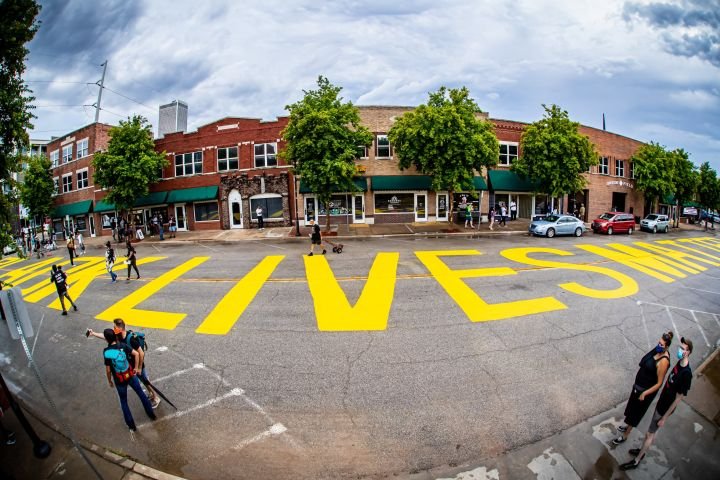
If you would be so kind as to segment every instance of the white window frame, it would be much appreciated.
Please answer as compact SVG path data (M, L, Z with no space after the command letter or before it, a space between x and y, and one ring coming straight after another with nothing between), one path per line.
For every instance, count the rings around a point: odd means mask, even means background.
M277 166L277 142L266 142L264 143L258 143L254 144L253 150L254 154L254 168L265 168L270 167ZM272 145L274 153L268 153L268 145ZM263 148L263 153L259 154L258 155L257 151L258 146ZM258 164L259 160L262 164L260 165ZM271 162L268 161L271 159Z
M620 177L624 177L625 175L625 171L624 160L620 160L616 159L615 162L615 176Z
M238 170L240 165L239 162L239 153L240 149L236 144L231 146L223 147L218 147L216 156L217 158L217 172ZM225 151L226 157L224 160L226 163L227 168L223 169L220 166L220 151ZM236 151L236 157L229 157L230 149L234 148ZM233 168L230 168L230 160L237 162L237 166Z
M73 179L73 173L63 174L62 177L61 183L62 189L62 193L68 193L72 191ZM65 179L70 179L67 183ZM67 189L65 188L68 187Z
M72 149L73 146L72 143L69 144L62 147L62 164L68 163L73 160Z
M392 158L392 146L388 138L388 134L377 134L375 137L375 158ZM380 148L387 149L387 155L380 155ZM387 145L380 145L380 138L384 138L387 142Z
M201 151L195 151L182 154L176 154L174 157L174 169L175 177L184 176L189 176L198 174L202 174L203 155ZM182 175L178 175L177 171L178 163L178 158L182 158L183 162L181 164L183 171ZM199 171L196 171L195 166L197 162L196 159L196 155L199 155L200 160L199 162L200 166ZM190 162L188 163L186 160L189 155ZM188 167L190 170L188 173Z
M635 173L634 164L631 160L629 163L631 164L629 165L630 171L630 177L631 179L635 179Z
M77 170L75 173L77 186L77 190L79 190L90 187L89 186L89 175L88 168L84 168L84 169ZM80 176L83 172L84 174L84 181L85 185L81 187Z
M56 176L57 177L53 177L54 190L53 195L58 195L60 192L60 177Z
M89 138L84 138L76 143L76 158L79 159L84 157L89 154Z
M517 159L519 151L519 142L499 142L499 161L498 165L503 166L509 166ZM515 147L515 154L511 154L509 151L511 146ZM502 146L508 147L506 153L502 154Z
M51 167L53 168L59 166L59 150L55 150L51 152L50 153Z
M368 157L368 147L364 145L360 145L357 147L358 155L359 153L358 157L360 159L367 159ZM361 151L362 153L361 155L360 153Z
M600 157L598 165L598 173L604 175L609 175L609 157Z

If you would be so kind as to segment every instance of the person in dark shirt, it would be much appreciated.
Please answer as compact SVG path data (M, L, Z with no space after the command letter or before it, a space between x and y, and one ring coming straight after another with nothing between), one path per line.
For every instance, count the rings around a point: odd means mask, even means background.
M311 245L310 252L308 256L313 256L314 250L315 245L318 245L322 250L322 255L326 254L326 250L322 242L321 230L319 225L313 221L311 221L312 228L311 239Z
M677 353L678 362L669 375L659 399L651 422L645 437L642 448L628 451L637 458L619 466L623 470L636 469L652 444L659 428L663 426L669 417L675 410L677 406L688 393L692 382L692 371L689 365L689 356L694 348L691 340L682 337Z
M106 260L106 268L109 273L111 277L111 283L116 282L117 276L112 270L115 262L115 253L109 240L106 244L106 250L105 254Z
M140 280L140 276L136 261L137 261L136 255L136 251L129 239L126 244L127 250L126 259L127 268L128 272L127 273L127 280L130 280L131 273L131 269L135 268L134 269L136 273L136 278Z
M67 308L66 310L64 299L67 298L75 311L79 310L69 295L67 291L67 276L62 270L62 266L58 266L53 264L51 268L50 282L55 284L62 308L62 315L67 315Z

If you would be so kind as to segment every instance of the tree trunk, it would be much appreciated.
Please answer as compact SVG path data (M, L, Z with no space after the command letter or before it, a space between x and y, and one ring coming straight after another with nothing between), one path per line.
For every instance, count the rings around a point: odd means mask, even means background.
M453 190L448 190L449 215L450 225L450 229L451 231L454 227L455 223L453 216L454 210Z

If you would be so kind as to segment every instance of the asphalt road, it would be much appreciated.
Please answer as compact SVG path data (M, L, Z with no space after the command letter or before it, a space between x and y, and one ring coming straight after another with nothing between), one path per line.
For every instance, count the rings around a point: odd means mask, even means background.
M633 236L587 236L549 239L512 236L504 238L377 239L348 242L342 255L304 257L308 245L291 242L138 246L139 259L157 258L139 267L143 278L111 284L107 273L95 273L82 293L82 272L91 268L86 256L69 276L81 311L64 317L48 306L55 294L28 303L37 336L29 340L48 390L77 436L114 448L158 469L193 479L236 478L356 478L410 473L434 467L476 461L542 439L617 405L627 398L640 357L654 346L662 332L670 329L695 341L694 365L720 340L720 246L715 242L680 242L707 237L685 233L655 235L636 232ZM151 378L178 407L177 412L164 403L158 409L160 420L150 423L133 393L130 403L140 431L133 443L124 424L114 391L107 386L101 356L103 342L84 338L85 327L102 330L116 314L146 332L149 345L147 363ZM0 328L0 364L7 379L25 401L51 418L50 411L19 343ZM37 277L13 276L13 280L28 296L48 280L49 267L42 266ZM632 268L616 254L629 246L646 252ZM695 255L691 258L649 253L648 245ZM30 260L0 267L4 274L38 263ZM659 240L677 241L674 245L660 245ZM565 263L538 265L537 260Z

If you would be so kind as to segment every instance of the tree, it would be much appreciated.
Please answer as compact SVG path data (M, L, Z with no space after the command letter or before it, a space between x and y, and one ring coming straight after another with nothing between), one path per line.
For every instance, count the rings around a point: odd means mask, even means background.
M0 5L0 17L3 23L0 32L0 182L13 187L12 173L18 171L19 161L19 154L30 144L27 130L32 128L31 120L33 116L31 112L34 98L22 78L25 68L25 61L28 51L25 46L34 36L38 28L36 18L41 8L34 0L1 0ZM15 205L13 188L0 195L0 249L9 244L12 240L10 223L15 215L12 211Z
M168 164L165 152L159 153L154 150L154 145L151 126L144 117L136 115L126 121L120 121L120 125L109 130L110 139L107 151L95 153L92 163L94 170L95 183L108 190L105 198L107 202L115 204L116 208L123 213L134 205L135 199L148 194L150 184L157 182L159 173Z
M686 202L692 200L696 192L699 180L699 175L695 166L689 159L689 154L682 149L676 149L669 153L673 159L674 183L674 198L677 206L681 210ZM679 214L675 216L675 227L677 227L679 222Z
M709 162L705 162L700 166L699 173L699 183L697 189L699 204L707 210L716 210L720 201L720 186L718 180L716 171L710 167Z
M357 172L355 163L358 146L369 146L372 141L372 134L361 124L358 110L350 101L343 103L339 94L342 89L330 83L327 78L320 76L317 82L318 89L305 91L303 99L285 107L290 113L289 123L281 134L287 143L280 156L293 165L294 171L318 198L321 203L328 205L333 191L354 191L358 189L352 181ZM326 230L330 230L330 216L329 209L326 218Z
M442 87L436 92L430 92L427 104L421 105L398 118L388 133L388 137L398 158L400 170L414 166L420 173L431 176L432 182L432 189L436 191L448 190L450 202L450 218L453 219L453 193L459 191L471 191L475 189L473 181L476 171L482 172L483 167L488 168L497 164L499 152L499 145L491 124L477 117L480 110L466 88L452 89Z
M570 120L568 112L553 104L549 107L543 104L542 106L545 111L543 118L527 127L521 137L520 155L511 166L511 170L526 178L530 179L536 183L538 192L549 194L553 198L582 191L587 182L582 174L587 172L591 166L598 163L598 156L594 146L588 137L579 133L579 123Z
M45 217L49 214L52 206L54 189L55 188L51 172L51 161L45 156L35 156L29 159L27 171L26 169L24 176L24 181L20 188L20 198L21 202L29 211L31 218L38 219L43 222Z
M651 143L642 145L630 159L634 167L635 179L636 188L643 193L651 211L653 212L655 201L658 197L662 198L676 191L674 180L674 170L676 162L674 155L672 155L662 146L653 142L649 142Z

